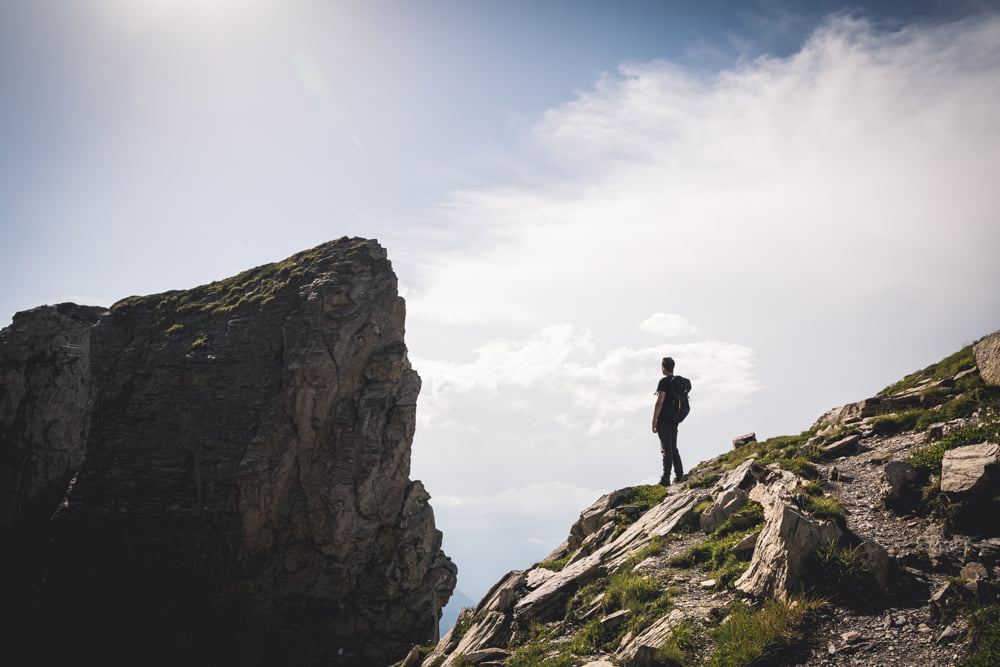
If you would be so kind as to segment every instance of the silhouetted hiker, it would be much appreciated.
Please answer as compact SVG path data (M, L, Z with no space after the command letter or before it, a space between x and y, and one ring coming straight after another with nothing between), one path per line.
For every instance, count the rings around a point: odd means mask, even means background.
M670 482L670 471L672 465L675 475L675 483L681 481L684 477L683 467L677 446L677 436L678 424L687 416L689 409L687 395L691 388L691 382L683 377L674 375L675 362L670 356L662 359L661 369L664 377L659 380L656 392L657 398L653 414L652 429L660 438L663 472L659 485L668 486Z

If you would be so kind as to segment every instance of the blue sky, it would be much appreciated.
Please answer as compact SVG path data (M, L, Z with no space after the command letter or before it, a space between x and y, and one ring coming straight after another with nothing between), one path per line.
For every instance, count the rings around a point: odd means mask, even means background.
M346 235L377 238L387 247L408 306L407 338L412 362L423 378L412 474L426 483L463 591L476 599L507 570L526 567L558 546L578 512L605 491L657 479L657 442L648 427L660 357L670 354L693 383L691 414L679 441L688 468L727 449L733 437L755 430L761 438L801 431L828 408L864 397L1000 327L998 280L1000 137L1000 19L997 2L585 2L545 1L93 0L34 2L0 1L0 319L36 305L66 301L109 305L122 297L196 286Z

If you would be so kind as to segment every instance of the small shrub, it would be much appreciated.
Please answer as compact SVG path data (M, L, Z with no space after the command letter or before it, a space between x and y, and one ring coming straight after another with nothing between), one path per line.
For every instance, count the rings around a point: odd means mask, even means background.
M993 667L1000 664L1000 605L991 605L978 610L969 617L971 644L970 651L966 658L960 663L960 667Z
M816 594L823 595L847 605L853 605L869 599L879 589L875 582L860 546L855 546L831 540L814 551L807 563L806 571L809 588Z

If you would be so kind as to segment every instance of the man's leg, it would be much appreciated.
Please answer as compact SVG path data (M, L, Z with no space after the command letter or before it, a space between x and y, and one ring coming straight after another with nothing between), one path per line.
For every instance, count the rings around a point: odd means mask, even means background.
M660 482L664 487L669 485L671 467L675 458L677 458L676 441L677 429L675 425L663 424L657 426L657 433L660 439L663 473Z
M675 482L680 482L684 476L683 465L679 454L679 450L677 444L677 427L676 425L672 427L672 461L675 474Z

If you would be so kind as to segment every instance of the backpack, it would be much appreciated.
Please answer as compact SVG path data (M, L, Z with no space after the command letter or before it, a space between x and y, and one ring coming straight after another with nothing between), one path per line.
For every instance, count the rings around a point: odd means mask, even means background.
M671 424L680 424L690 412L688 394L691 388L690 380L681 376L671 376L668 384L671 390L671 395L666 396L664 404L661 409L660 420Z

